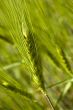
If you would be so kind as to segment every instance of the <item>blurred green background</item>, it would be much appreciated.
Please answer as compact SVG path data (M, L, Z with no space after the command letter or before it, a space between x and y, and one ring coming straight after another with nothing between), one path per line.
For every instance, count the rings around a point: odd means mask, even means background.
M73 1L71 0L0 0L0 110L73 110L73 77L73 45Z

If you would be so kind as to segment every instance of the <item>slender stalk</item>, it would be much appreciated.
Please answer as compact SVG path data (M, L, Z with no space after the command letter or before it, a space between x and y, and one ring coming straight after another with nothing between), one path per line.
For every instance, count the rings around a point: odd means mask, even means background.
M41 93L43 96L43 98L45 102L48 109L46 110L54 110L54 107L52 102L50 98L46 93L46 92L41 89L40 88Z

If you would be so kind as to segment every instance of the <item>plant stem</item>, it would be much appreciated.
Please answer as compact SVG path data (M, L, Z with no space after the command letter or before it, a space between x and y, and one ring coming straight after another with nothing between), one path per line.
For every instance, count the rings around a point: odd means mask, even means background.
M41 89L42 90L40 90L43 96L43 98L45 102L48 109L46 110L54 110L54 107L49 96L46 94L46 92Z

